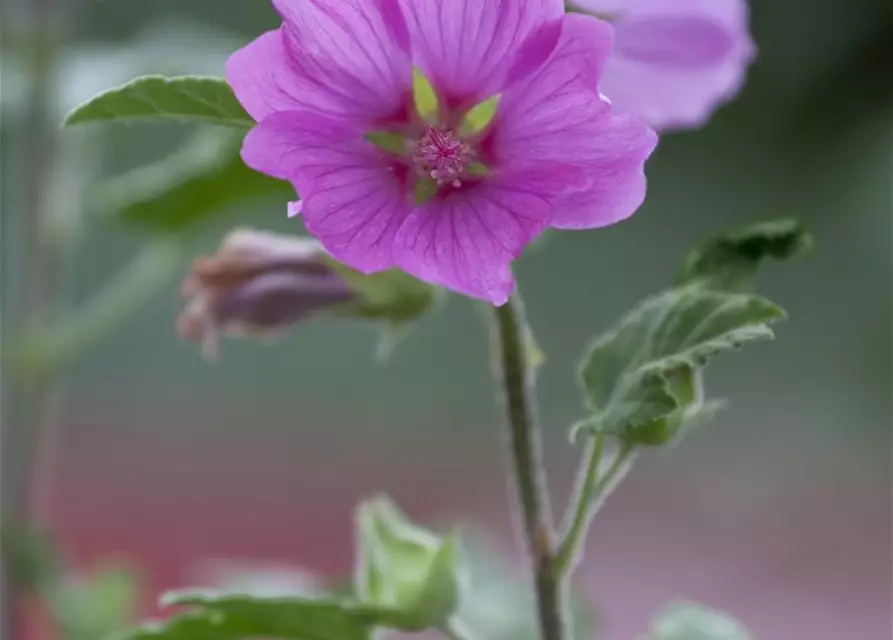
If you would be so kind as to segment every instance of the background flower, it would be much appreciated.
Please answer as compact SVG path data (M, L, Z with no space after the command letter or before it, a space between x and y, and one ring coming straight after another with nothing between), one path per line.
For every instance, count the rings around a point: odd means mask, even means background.
M575 6L608 18L616 25L615 51L609 60L601 81L601 89L617 108L640 116L658 130L703 126L716 108L733 97L741 88L748 65L754 59L755 49L748 30L748 8L746 0L573 0Z

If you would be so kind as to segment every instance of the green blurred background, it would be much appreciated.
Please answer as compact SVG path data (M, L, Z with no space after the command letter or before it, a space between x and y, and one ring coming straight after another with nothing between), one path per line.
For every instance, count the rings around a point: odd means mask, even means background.
M708 377L710 394L731 399L730 407L676 451L645 456L595 526L583 572L588 590L603 609L609 640L626 640L643 631L649 614L668 600L686 596L727 610L744 620L762 640L882 638L891 630L891 180L893 23L889 3L864 0L755 0L750 4L759 54L741 98L721 110L702 131L664 136L649 168L650 198L633 219L602 231L555 234L522 258L516 270L547 363L541 372L540 397L556 500L561 503L571 481L575 453L565 428L583 413L573 374L582 345L644 296L670 283L681 255L708 234L760 218L792 214L807 222L818 238L817 250L797 262L766 269L761 290L788 310L792 319L778 328L778 340L712 364ZM373 330L349 323L303 326L271 347L251 342L224 342L222 361L211 365L173 332L180 303L173 283L133 321L72 372L61 407L61 429L53 444L51 512L69 557L86 565L112 553L142 564L150 592L195 580L198 562L215 556L287 561L319 571L345 571L350 565L350 509L360 498L385 490L418 520L474 520L512 547L484 322L472 302L456 298L410 333L386 365L375 359ZM227 54L277 22L268 2L183 0L80 2L67 2L66 46L58 79L58 115L94 93L142 73L220 73ZM191 132L181 127L132 126L62 132L60 153L70 153L83 176L115 174L169 152ZM15 275L22 262L15 238L25 222L16 203L16 157L28 140L18 130L24 76L9 45L3 70L3 273ZM83 301L126 263L140 245L141 233L107 221L89 220L82 250L61 278L73 302ZM223 216L197 239L194 253L211 250L226 230L236 224L297 231L284 217L284 202L266 202Z

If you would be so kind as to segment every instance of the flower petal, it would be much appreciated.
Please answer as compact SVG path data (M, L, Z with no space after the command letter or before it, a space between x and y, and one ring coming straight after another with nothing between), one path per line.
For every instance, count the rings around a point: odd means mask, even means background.
M670 3L659 0L632 0L617 14L617 48L605 71L601 88L617 108L637 114L658 129L693 127L702 125L717 107L737 93L743 83L747 67L754 56L755 49L748 32L747 3L743 0L680 0ZM608 9L609 0L578 0L581 6L596 11Z
M500 103L493 129L492 145L497 164L510 170L527 166L538 167L548 163L577 161L593 144L588 129L599 125L601 117L609 111L609 105L598 96L598 78L611 51L613 30L607 23L586 15L568 15L563 20L560 40L549 61L526 80L505 93Z
M509 183L494 179L431 201L412 211L400 228L395 239L395 260L398 267L422 280L500 305L506 302L515 285L509 264L547 226L552 204L536 189L524 184Z
M302 214L307 230L319 240L334 257L363 272L379 271L393 266L392 247L394 235L408 213L403 177L390 162L388 156L363 138L361 131L348 122L334 120L318 113L293 111L276 113L267 118L248 134L243 145L242 156L246 164L259 171L292 182L303 201Z
M228 64L228 76L240 100L258 121L273 111L310 108L335 116L355 118L366 123L394 117L405 110L406 95L411 79L411 62L408 54L409 34L396 0L275 0L274 4L285 20L276 37L270 32L234 55Z
M411 37L415 62L440 90L451 105L475 103L502 91L511 83L519 80L545 62L555 45L558 34L558 21L564 13L564 0L400 0Z
M289 65L289 56L285 48L282 29L276 29L265 33L249 44L231 55L226 64L226 72L227 80L238 99L249 114L258 122L274 111L299 109L306 105L306 97L300 94L300 82Z
M559 44L549 61L528 79L504 94L493 132L493 152L500 170L520 181L551 176L548 187L554 204L550 225L559 228L587 228L607 225L631 215L643 200L645 190L644 163L655 144L655 135L640 121L632 117L612 115L610 106L598 96L598 78L611 49L611 26L590 16L570 15L565 18ZM552 171L555 166L563 167L562 171Z
M588 135L592 136L591 155L584 165L586 180L585 186L566 192L561 198L557 199L551 221L551 227L563 229L582 229L602 227L624 220L636 211L645 199L646 191L645 162L656 145L657 136L638 119L628 114L612 115L601 119L601 129L591 128Z

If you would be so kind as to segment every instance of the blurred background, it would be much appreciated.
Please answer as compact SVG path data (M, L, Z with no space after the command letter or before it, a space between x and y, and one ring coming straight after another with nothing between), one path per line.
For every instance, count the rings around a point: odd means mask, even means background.
M765 269L760 290L789 310L791 320L778 327L778 339L711 365L707 378L710 395L730 398L730 407L672 452L644 456L596 522L582 574L588 596L599 604L607 640L628 640L644 632L654 611L681 596L729 611L763 640L883 638L891 632L891 184L893 15L887 2L864 0L752 0L752 27L760 51L742 95L697 132L666 135L650 164L650 199L634 218L607 230L553 235L521 260L516 270L546 363L540 373L540 402L556 504L564 504L578 451L567 442L567 426L584 414L573 374L582 345L643 297L670 284L680 258L706 235L760 218L793 215L805 220L818 238L817 249L801 260ZM173 326L181 306L174 277L136 317L69 373L58 406L59 426L43 471L44 504L69 560L84 568L113 556L138 565L144 576L147 614L159 590L195 583L207 559L230 558L297 565L319 573L345 573L351 565L351 510L357 500L386 491L415 519L425 522L474 522L512 551L511 520L505 497L498 409L493 399L485 326L473 303L456 297L407 336L386 365L375 359L375 331L349 322L301 326L273 346L226 340L219 363L206 362L195 345L179 341ZM206 0L68 1L53 118L95 93L144 73L222 73L227 54L278 22L269 3ZM18 239L30 221L17 199L16 162L29 152L26 68L15 50L19 37L3 29L3 294L14 300L24 257ZM145 125L63 131L55 152L76 158L60 182L111 176L169 153L191 132L185 127ZM88 206L79 254L58 266L57 279L71 305L86 299L128 263L143 241L141 231L92 216ZM282 201L272 199L216 217L192 242L189 256L213 249L227 230L237 224L291 231ZM69 233L76 221L61 219L54 228Z

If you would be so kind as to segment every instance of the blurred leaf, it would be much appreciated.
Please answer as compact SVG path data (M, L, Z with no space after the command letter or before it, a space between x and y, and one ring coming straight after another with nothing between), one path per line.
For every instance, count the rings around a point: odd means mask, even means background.
M772 338L773 334L768 324L784 318L784 311L766 299L755 296L706 290L694 285L668 291L647 300L621 320L617 327L596 339L588 349L581 366L581 377L588 407L595 413L584 425L588 429L609 431L633 444L663 444L673 437L684 420L702 409L700 369L714 356L748 343Z
M134 630L110 637L114 640L245 640L237 633L229 630L223 625L221 620L203 615L190 613L173 617L165 621L148 623Z
M93 640L104 638L113 632L120 631L133 621L136 612L139 590L139 581L136 575L127 568L110 566L79 576L60 584L46 596L57 626L63 630L65 640Z
M267 197L285 200L292 199L295 193L289 184L250 170L242 161L239 154L240 141L227 133L210 134L206 130L172 156L111 179L99 186L94 199L96 208L109 213L128 223L156 232L177 233L209 220L232 206L246 204L253 200Z
M345 281L359 294L357 301L340 306L336 313L346 316L386 320L395 325L404 324L421 316L429 310L436 303L439 293L437 288L396 269L370 274L360 273L333 259L331 263Z
M2 529L3 561L11 563L15 581L40 596L54 627L60 630L60 640L95 640L122 629L133 620L137 601L139 584L137 576L125 567L109 566L73 575L66 575L59 560L59 554L53 542L48 536L4 525Z
M682 603L672 606L662 613L653 625L648 640L750 640L751 636L735 621L722 613L697 604Z
M30 530L5 521L0 527L0 544L3 562L8 563L14 582L22 585L31 590L39 590L56 580L59 564L58 553L52 541L48 535Z
M182 76L169 78L153 75L136 78L124 85L100 93L74 109L65 118L63 125L102 122L129 122L141 120L177 120L187 122L199 122L241 129L250 129L255 123L239 103L225 79L208 76Z
M760 264L767 259L782 261L796 257L813 247L814 238L797 219L782 218L760 222L740 229L724 233L706 242L687 255L678 276L681 285L697 281L715 288L735 290L747 287Z
M195 574L197 583L210 586L225 592L232 592L259 597L298 596L307 598L328 595L335 595L325 588L320 577L309 570L283 563L253 561L223 558L202 561Z
M415 631L444 626L459 606L462 565L458 544L454 537L441 538L409 522L391 501L384 497L363 502L358 509L357 519L359 556L355 580L355 586L361 609L369 614L378 624L408 631Z
M211 592L187 591L169 593L162 599L165 605L183 605L200 607L202 614L219 623L220 628L238 637L271 637L304 640L369 640L371 636L368 620L335 601L314 600L298 597L274 597L270 598Z
M442 295L442 290L395 269L373 274L360 273L333 259L330 264L358 294L356 300L336 306L327 312L330 316L382 321L382 335L378 348L379 357L386 359L394 348L407 333L412 321L417 320L436 306Z

